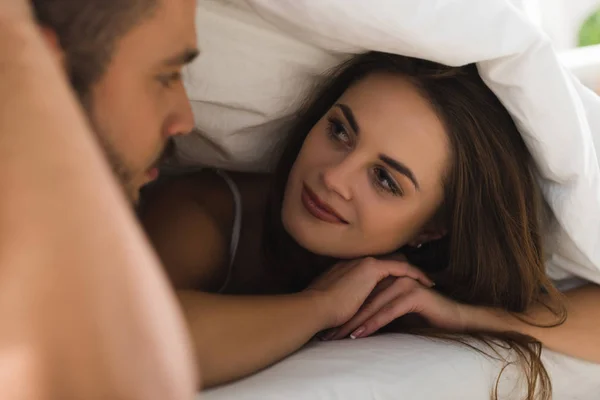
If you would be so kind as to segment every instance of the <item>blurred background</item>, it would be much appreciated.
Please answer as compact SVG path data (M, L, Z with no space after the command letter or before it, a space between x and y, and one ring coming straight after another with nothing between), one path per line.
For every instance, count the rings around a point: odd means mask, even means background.
M555 47L561 54L565 64L575 72L586 85L600 92L600 0L514 0L524 8L531 19L549 36Z
M550 37L558 50L567 50L579 47L594 45L600 45L600 0L520 0L527 13Z

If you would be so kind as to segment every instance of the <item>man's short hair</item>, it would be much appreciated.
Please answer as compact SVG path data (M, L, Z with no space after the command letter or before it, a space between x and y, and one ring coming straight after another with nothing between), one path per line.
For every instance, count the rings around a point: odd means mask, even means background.
M44 27L53 30L57 35L61 46L65 54L65 65L73 87L83 102L87 104L87 99L91 86L102 77L111 61L116 45L120 39L145 18L151 15L161 0L32 0L33 6L39 23Z

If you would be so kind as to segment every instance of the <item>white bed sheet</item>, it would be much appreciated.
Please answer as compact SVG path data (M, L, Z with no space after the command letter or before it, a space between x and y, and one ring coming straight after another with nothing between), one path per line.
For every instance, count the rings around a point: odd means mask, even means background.
M490 394L502 364L459 345L406 335L389 334L371 338L333 342L312 342L304 349L280 363L262 372L241 381L203 393L198 400L376 400L398 400L402 399L419 400L490 400ZM554 400L600 400L600 366L546 351L544 355L544 361L552 377L554 389ZM513 400L521 398L515 388L515 370L509 370L501 379L501 398Z

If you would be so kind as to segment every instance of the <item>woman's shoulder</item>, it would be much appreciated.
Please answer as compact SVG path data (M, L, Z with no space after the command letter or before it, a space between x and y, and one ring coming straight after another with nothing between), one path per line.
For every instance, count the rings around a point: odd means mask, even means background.
M227 173L236 184L242 199L244 214L250 213L254 214L258 211L262 211L265 206L271 183L270 175L258 173L232 172Z
M212 290L218 288L226 274L229 257L229 244L235 211L233 195L226 181L213 170L203 170L198 172L163 179L145 192L139 214L142 222L173 284L180 289L195 289Z

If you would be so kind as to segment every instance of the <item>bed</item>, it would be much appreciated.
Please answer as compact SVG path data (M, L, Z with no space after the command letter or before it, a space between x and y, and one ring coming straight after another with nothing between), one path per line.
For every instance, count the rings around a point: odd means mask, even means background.
M502 364L459 345L397 334L387 334L382 336L359 340L347 340L328 343L315 341L299 352L273 367L239 382L202 393L197 400L280 400L395 400L400 399L423 400L442 399L455 400L484 400L490 398L490 391L496 382ZM552 377L555 400L600 400L600 366L549 352L545 352L544 361ZM519 386L515 386L515 370L509 370L501 377L501 399L519 399Z

